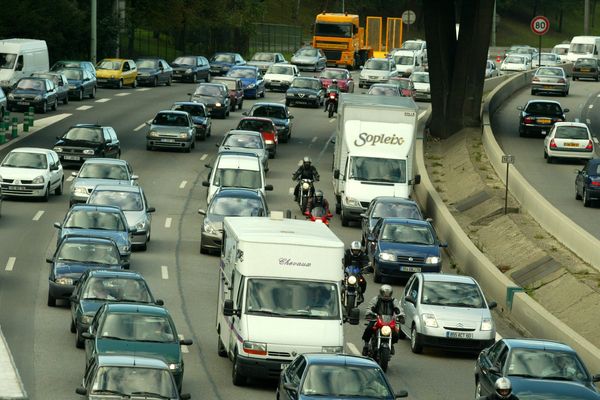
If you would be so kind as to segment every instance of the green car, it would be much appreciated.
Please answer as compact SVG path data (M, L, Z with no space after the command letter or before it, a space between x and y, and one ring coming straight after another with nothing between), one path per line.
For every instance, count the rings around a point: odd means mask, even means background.
M163 307L155 305L112 303L105 303L98 311L93 320L88 331L83 333L82 337L86 340L85 344L86 358L86 372L96 356L104 354L133 354L159 358L166 362L174 377L179 391L181 392L184 368L181 345L192 345L192 340L180 340L169 312Z

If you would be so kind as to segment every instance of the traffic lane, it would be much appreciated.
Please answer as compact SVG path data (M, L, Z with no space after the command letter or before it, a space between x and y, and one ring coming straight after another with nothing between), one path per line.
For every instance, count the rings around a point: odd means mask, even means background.
M574 183L577 169L581 169L583 162L575 160L560 160L553 164L548 164L543 157L543 139L534 137L519 137L518 130L519 112L516 107L525 104L530 98L543 99L553 99L559 101L563 106L571 110L567 115L567 120L584 122L594 113L589 111L582 118L582 111L589 110L589 105L597 103L597 96L600 89L600 84L595 82L576 81L571 83L570 95L565 98L557 98L549 96L531 96L529 87L518 92L499 108L492 121L494 134L505 153L515 155L515 166L534 188L552 204L581 227L596 237L600 239L600 226L594 222L597 210L590 208L584 208L580 201L575 200ZM593 135L596 139L600 133L598 129L599 125L592 124L590 128ZM596 157L600 149L596 145Z

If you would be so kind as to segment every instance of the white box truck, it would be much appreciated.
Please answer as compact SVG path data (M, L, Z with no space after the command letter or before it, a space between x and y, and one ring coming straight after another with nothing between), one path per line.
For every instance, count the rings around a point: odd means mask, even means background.
M0 42L0 87L6 91L10 91L15 83L21 78L30 76L34 72L45 72L49 70L49 62L47 46L45 40L25 39L2 39Z
M373 198L380 196L390 196L410 198L413 185L420 183L420 176L414 173L416 131L417 127L417 107L413 100L405 97L364 95L343 93L340 97L333 163L333 183L336 200L336 213L341 213L342 226L347 226L350 220L359 220Z
M232 380L234 385L243 385L247 378L278 379L281 371L296 355L310 352L341 353L344 348L343 322L359 324L358 309L353 309L346 318L343 313L340 294L343 277L344 244L326 225L303 220L285 219L272 213L270 218L243 217L225 218L221 258L216 327L218 335L218 352L220 356L229 357L233 362Z

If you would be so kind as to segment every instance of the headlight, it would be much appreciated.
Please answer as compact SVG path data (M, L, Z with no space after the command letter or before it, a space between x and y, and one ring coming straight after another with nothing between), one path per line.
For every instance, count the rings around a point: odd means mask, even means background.
M181 363L172 363L168 365L169 369L172 371L180 370L181 368Z
M358 207L361 206L360 202L356 199L349 197L345 197L345 198L347 205L354 206Z
M69 85L69 89L75 89L79 86L76 85Z
M90 149L85 149L84 151L83 149L83 154L90 155L94 155L95 151L94 153L94 150Z
M265 343L254 342L248 341L244 341L243 344L243 351L249 354L262 355L266 355L267 353L267 344Z
M188 69L184 72L187 74L191 74L192 73L192 69Z
M218 101L215 105L215 107L221 107L222 104L219 102Z
M322 353L342 353L343 351L343 347L341 346L323 346L322 349Z
M274 141L272 140L265 140L265 143L268 144L274 144Z
M14 94L10 93L8 96L9 99L13 100L14 98Z
M222 70L227 71L231 68L230 67L225 65L223 67L222 65Z
M309 95L309 98L313 99L317 97L316 95Z
M253 87L257 86L253 83L250 84L246 87L249 89L255 88Z
M355 285L357 282L356 276L352 275L350 276L349 276L347 280L348 284L353 285Z
M390 327L386 325L381 328L380 332L382 336L390 336L392 331Z
M35 96L34 100L36 101L40 101L42 100L42 96L38 95L39 96Z
M206 221L204 221L203 228L206 233L214 235L218 233L216 229L214 228L210 222Z
M149 132L149 136L154 137L158 137L159 135L157 131L150 130L152 131Z
M119 246L119 251L122 253L126 253L130 252L130 247L129 245Z
M75 194L82 195L87 195L88 193L88 191L86 187L84 187L78 186L73 189L73 193Z
M60 147L54 147L53 150L54 151L57 153L62 153L63 151L64 150Z
M425 261L426 264L436 264L440 263L441 259L440 257L434 256L430 256L426 258Z
M92 314L93 315L84 314L81 318L81 323L84 324L89 325L93 321L94 315Z
M483 318L482 321L480 330L483 331L491 331L493 327L493 322L491 318Z
M432 314L424 313L426 314L422 314L422 318L424 323L427 327L436 328L438 327L437 321L434 315Z
M60 277L55 279L55 283L61 285L73 285L73 280L72 278Z
M182 139L184 139L188 137L189 136L187 132L180 132L178 137Z
M45 180L43 176L41 175L36 177L32 180L33 185L34 184L44 183Z
M382 252L382 253L379 254L379 259L382 261L396 261L396 257L394 254Z
M147 226L147 222L148 221L144 220L135 225L135 228L138 230L145 230Z

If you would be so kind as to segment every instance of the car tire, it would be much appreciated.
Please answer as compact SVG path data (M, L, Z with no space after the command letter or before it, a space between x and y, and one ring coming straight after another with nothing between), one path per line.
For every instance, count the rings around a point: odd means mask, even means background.
M94 99L96 96L96 92L97 88L94 86L92 89L90 96L91 99Z
M56 298L54 297L49 293L48 292L47 301L47 306L51 307L55 307L56 305Z
M208 83L211 81L211 76L209 72L206 77L205 82Z
M219 357L227 357L227 351L219 335L218 338L218 340L217 353Z
M75 344L76 348L83 349L85 346L85 340L81 335L79 331L76 331Z
M157 87L158 85L158 79L159 78L155 77L152 84L153 87Z
M373 278L375 283L382 283L383 280L378 268L375 265L374 269L374 273Z
M73 319L71 319L70 330L71 333L76 333L76 327L75 323Z
M58 98L55 98L52 108L53 111L56 111L58 108Z
M481 397L482 396L481 389L481 384L479 380L480 379L476 379L475 394L475 398L477 399Z
M191 79L192 83L197 83L198 79L197 74L193 74Z
M83 93L83 88L78 92L77 99L78 101L82 101L84 96Z
M146 144L146 149L147 151L151 151L153 150L153 146L149 144Z
M203 246L202 240L201 239L200 246L200 253L203 254L208 254L209 252L207 248Z
M575 199L577 200L581 200L582 198L580 194L578 192L576 187L575 195Z
M423 350L422 341L420 337L420 335L416 330L416 326L413 324L411 328L411 336L410 341L411 351L416 354L420 354Z
M210 137L211 136L211 132L212 126L210 126L206 134L206 137Z
M67 105L69 102L69 98L68 93L63 100L63 105Z
M343 227L348 227L349 225L349 221L347 217L344 214L343 210L342 209L341 216L341 223Z
M48 202L49 201L50 193L50 185L48 182L48 185L46 189L45 194L41 196L41 200L44 202Z
M285 104L287 107L291 107L291 101L287 100L286 99Z
M42 104L41 110L40 110L42 114L43 114L47 113L48 109L48 106L47 101L44 101L43 106Z
M55 195L62 195L63 193L64 182L64 178L62 178L60 183L55 190Z
M531 91L531 95L536 95L536 91L532 89Z
M184 152L187 153L191 153L192 147L191 142L190 145L184 148Z
M554 157L547 155L546 156L546 161L548 164L552 164L554 161Z
M142 251L146 251L147 249L147 241L145 242L144 243L140 245L140 250Z
M585 207L590 207L591 205L591 199L589 199L588 191L584 188L582 193L583 205Z
M131 86L133 87L131 88L136 88L137 86L137 79L134 79Z
M239 102L238 106L238 110L242 110L243 104L243 99Z
M122 79L118 81L117 87L118 89L122 89L123 85L123 81Z
M172 84L172 76L169 76L166 82L166 86L171 86Z
M239 369L239 365L237 355L237 350L234 354L232 370L232 382L234 386L242 386L246 384L246 377L240 373Z

